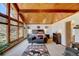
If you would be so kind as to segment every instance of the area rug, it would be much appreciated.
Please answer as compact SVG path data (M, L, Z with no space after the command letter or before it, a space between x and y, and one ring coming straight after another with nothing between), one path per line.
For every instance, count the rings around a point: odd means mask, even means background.
M50 56L50 55L46 46L44 44L42 45L29 45L26 49L22 55L23 56Z

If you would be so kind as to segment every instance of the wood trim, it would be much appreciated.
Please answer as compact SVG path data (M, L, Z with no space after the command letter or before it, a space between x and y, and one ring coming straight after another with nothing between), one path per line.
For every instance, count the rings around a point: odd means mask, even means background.
M59 9L20 9L19 12L28 13L59 13L57 12L61 13L63 12L66 13L74 13L79 11L79 10L71 10Z
M6 23L0 22L0 24L4 24L7 25L9 23Z
M8 8L8 43L10 43L10 3L7 4Z
M1 13L0 12L0 16L8 19L8 16Z
M18 41L19 39L19 22L18 23ZM18 17L17 15L18 22L19 20L19 10L18 12Z
M22 24L24 24L22 22L10 17L11 20L18 22Z
M52 22L50 23L31 23L27 22L29 23L24 23L28 25L29 24L54 24ZM56 20L56 22L57 22L57 21Z
M23 15L20 13L19 14L20 16L23 22L25 21L23 20L25 20Z
M10 24L10 26L14 26L18 27L18 25Z
M22 38L24 37L21 37L17 39L10 42L11 43L15 42L21 39Z
M24 37L24 23L23 25L23 39Z
M19 9L17 4L16 3L12 3L12 4L15 8L17 11L18 13L19 11Z
M12 20L18 22L18 20L11 17L9 18Z

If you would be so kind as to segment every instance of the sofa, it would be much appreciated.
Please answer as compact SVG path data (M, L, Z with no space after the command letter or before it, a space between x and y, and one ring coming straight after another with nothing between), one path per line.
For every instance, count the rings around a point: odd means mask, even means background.
M44 39L43 38L39 38L35 36L31 36L29 37L28 38L28 42L31 43L44 43Z
M75 48L66 47L65 49L64 56L79 56L79 50L73 49Z

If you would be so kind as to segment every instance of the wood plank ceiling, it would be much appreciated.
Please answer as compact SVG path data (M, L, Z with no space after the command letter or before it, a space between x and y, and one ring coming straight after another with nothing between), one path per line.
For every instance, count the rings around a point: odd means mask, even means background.
M74 13L79 11L79 4L77 3L19 3L17 4L19 8L19 11L23 16L25 20L24 21L28 24L52 24L60 20L62 20L62 19L71 15L74 14Z

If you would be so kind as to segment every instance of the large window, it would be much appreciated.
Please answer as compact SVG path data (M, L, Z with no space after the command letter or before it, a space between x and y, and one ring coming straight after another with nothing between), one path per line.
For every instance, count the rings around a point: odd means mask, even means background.
M11 42L17 40L18 38L18 32L19 34L18 29L18 13L14 6L11 4L10 5L10 18L12 18L10 21L10 40Z
M8 40L7 37L8 39L7 32L7 25L8 27L7 22L7 17L4 15L7 15L7 7L6 9L7 5L8 4L2 3L0 3L0 51L5 48L6 48L8 44Z
M5 4L5 3L0 3L0 54L2 52L2 50L4 50L6 47L11 46L12 43L12 46L17 44L20 40L21 37L23 37L24 34L24 25L23 25L23 22L22 19L19 16L17 10L15 9L14 4ZM18 19L18 17L20 18ZM17 42L15 42L16 40ZM9 13L10 12L10 13ZM20 20L19 19L20 19ZM10 44L9 43L10 43Z
M10 26L10 40L11 42L17 40L18 38L18 22L11 20L10 21L11 25Z
M0 45L3 45L7 44L8 40L7 42L7 25L3 24L0 24Z
M0 50L6 47L7 47L8 43L8 41L7 36L8 38L7 33L7 21L6 20L8 19L1 16L0 17Z
M0 13L6 14L7 12L7 7L6 9L7 6L8 5L4 3L0 3Z
M18 15L16 10L12 4L11 3L10 12L10 17L11 17L17 20L17 15Z

